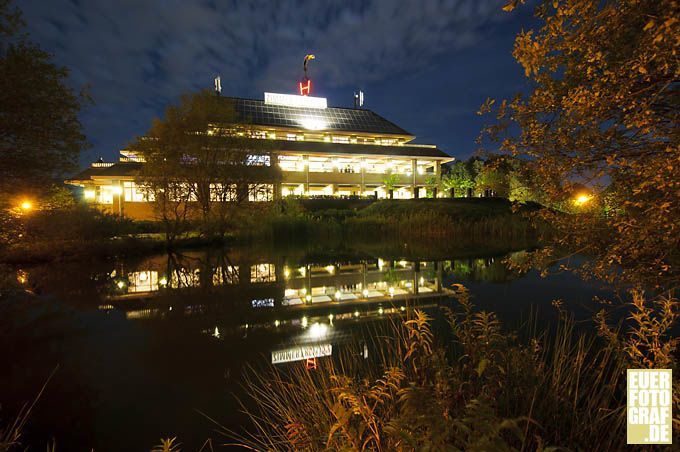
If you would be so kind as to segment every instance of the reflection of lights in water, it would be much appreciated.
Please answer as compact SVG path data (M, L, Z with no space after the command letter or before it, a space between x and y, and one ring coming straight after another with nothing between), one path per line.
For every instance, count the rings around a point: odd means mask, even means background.
M425 277L420 277L419 283L421 284L419 285L423 285L425 281L424 278Z
M321 323L315 323L311 325L311 326L308 332L309 337L313 339L320 339L326 337L328 333L328 325Z
M384 311L382 307L381 306L378 310L378 312L381 316L384 312Z
M308 325L308 320L306 316L303 316L301 320L301 324L303 328L306 328Z
M335 270L334 266L333 265L329 265L325 267L325 270L330 274L334 274Z
M408 263L406 262L408 261L402 260L400 262L399 260L399 265L403 267L406 267Z
M168 283L168 281L166 277L162 277L159 281L159 284L162 286L166 286Z
M395 289L392 287L390 287L388 291L389 291L389 295L392 296L394 296Z
M305 298L307 302L311 301L312 298L311 295L307 295Z
M384 262L383 259L379 258L378 261L378 266L379 270L382 270L384 266Z
M362 293L364 297L368 297L369 292L368 289L364 289L362 292Z
M169 311L172 311L173 309L173 308L171 305L169 308Z
M122 290L123 289L125 288L125 282L121 280L119 280L116 284L118 288Z
M115 268L110 274L111 279L112 278L115 278L117 273L116 272Z
M274 323L275 327L278 327L280 325L280 321L279 320L275 320Z
M140 272L138 277L140 282L144 282L148 279L148 275L147 272Z
M329 314L329 317L328 315L330 325L333 325L333 320L334 316L333 314Z
M339 300L341 299L342 295L341 291L336 291L335 296L336 299Z
M284 267L284 276L285 278L289 278L290 276L290 269L289 271L288 267Z
M360 313L359 315L359 311L355 311L354 314L355 317L359 317Z
M304 277L306 276L306 267L302 266L304 267L300 267L298 270L301 276Z
M217 325L214 329L214 331L212 335L216 338L220 338L220 333L218 328Z
M306 288L302 288L301 290L300 288L300 294L304 296L304 294L305 296L307 292Z
M401 311L405 311L406 308L403 306L401 306L400 309Z

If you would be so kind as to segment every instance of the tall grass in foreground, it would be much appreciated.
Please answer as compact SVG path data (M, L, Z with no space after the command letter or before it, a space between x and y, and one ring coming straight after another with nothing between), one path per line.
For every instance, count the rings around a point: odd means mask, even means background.
M327 360L314 372L301 365L248 373L244 385L253 399L255 408L244 408L255 428L247 435L225 432L236 444L256 450L558 450L562 447L577 450L621 450L626 442L625 393L625 368L634 366L655 367L661 363L672 365L675 340L668 335L677 315L677 301L669 298L659 312L641 302L629 333L622 334L601 324L607 340L575 334L572 321L563 316L555 334L534 334L525 342L503 331L495 315L489 312L475 312L465 288L457 285L457 305L455 310L444 308L453 339L450 343L437 342L431 328L431 318L416 309L400 324L393 324L393 335L378 337L380 356L370 362L357 358L358 350L345 352L335 361ZM653 344L645 349L637 348L649 361L640 361L630 344ZM649 331L650 320L666 316Z

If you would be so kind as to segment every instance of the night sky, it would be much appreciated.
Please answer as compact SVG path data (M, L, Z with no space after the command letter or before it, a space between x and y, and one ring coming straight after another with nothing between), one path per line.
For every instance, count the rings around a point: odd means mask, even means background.
M416 142L435 144L456 158L465 158L476 151L475 139L486 118L475 115L486 97L507 98L528 88L523 73L511 54L515 35L521 30L536 27L530 6L508 13L501 11L503 0L323 1L59 0L18 0L32 38L53 55L56 63L70 68L72 87L88 85L95 104L84 109L81 116L91 147L82 157L83 164L102 156L107 160L116 159L119 148L147 130L153 117L162 115L164 108L185 92L212 87L214 76L221 75L223 95L262 99L264 91L294 94L305 54L314 53L317 60L310 62L310 75L314 84L314 95L328 98L330 106L352 106L354 89L363 88L366 98L365 106L418 136Z

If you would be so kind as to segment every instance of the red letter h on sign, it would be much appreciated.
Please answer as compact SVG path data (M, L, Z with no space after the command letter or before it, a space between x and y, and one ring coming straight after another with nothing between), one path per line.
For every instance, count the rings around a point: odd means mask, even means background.
M304 96L308 96L311 92L311 79L307 79L304 81L299 82L299 89L300 95Z

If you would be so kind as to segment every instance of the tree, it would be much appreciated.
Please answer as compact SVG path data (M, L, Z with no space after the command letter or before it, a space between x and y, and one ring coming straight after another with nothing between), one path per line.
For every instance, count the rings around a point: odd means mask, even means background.
M445 188L454 190L454 195L463 196L467 196L468 190L475 187L474 179L466 163L462 161L456 161L451 167L450 171L442 177L443 184Z
M680 34L680 5L672 0L543 1L535 11L542 24L539 30L524 31L517 36L513 54L534 87L528 95L520 95L495 107L493 100L487 100L480 112L495 110L497 122L484 130L483 136L499 143L501 152L526 159L547 198L555 205L568 205L575 183L587 184L595 195L589 207L576 215L557 214L546 209L543 213L558 230L558 243L575 245L577 250L597 257L588 270L609 280L641 281L669 288L676 287L680 281L678 269L680 245L680 135L678 127L680 120L678 77L680 72L677 39ZM600 207L605 187L607 191L607 215ZM503 9L510 10L520 2L512 1Z
M384 176L382 181L385 186L386 190L387 190L389 199L393 199L395 187L399 183L400 179L399 175L395 173L390 172Z
M53 63L50 55L19 32L23 26L20 10L10 7L10 0L0 0L0 192L5 200L26 192L40 194L67 172L74 169L81 151L87 146L78 117L82 102L89 99L83 94L77 95L67 86L68 70Z
M508 170L506 165L499 159L487 161L477 172L475 179L475 188L481 192L491 193L495 196L508 197L509 193L509 189Z
M185 227L187 220L200 218L205 232L222 236L229 230L231 220L248 205L250 199L273 198L273 185L281 175L275 164L271 148L267 141L248 137L231 101L216 95L209 90L182 96L178 105L167 107L163 120L155 119L147 135L138 138L129 147L138 152L146 162L138 178L138 183L145 187L159 217L165 224L168 231L182 231ZM168 232L168 240L172 239L175 233Z

